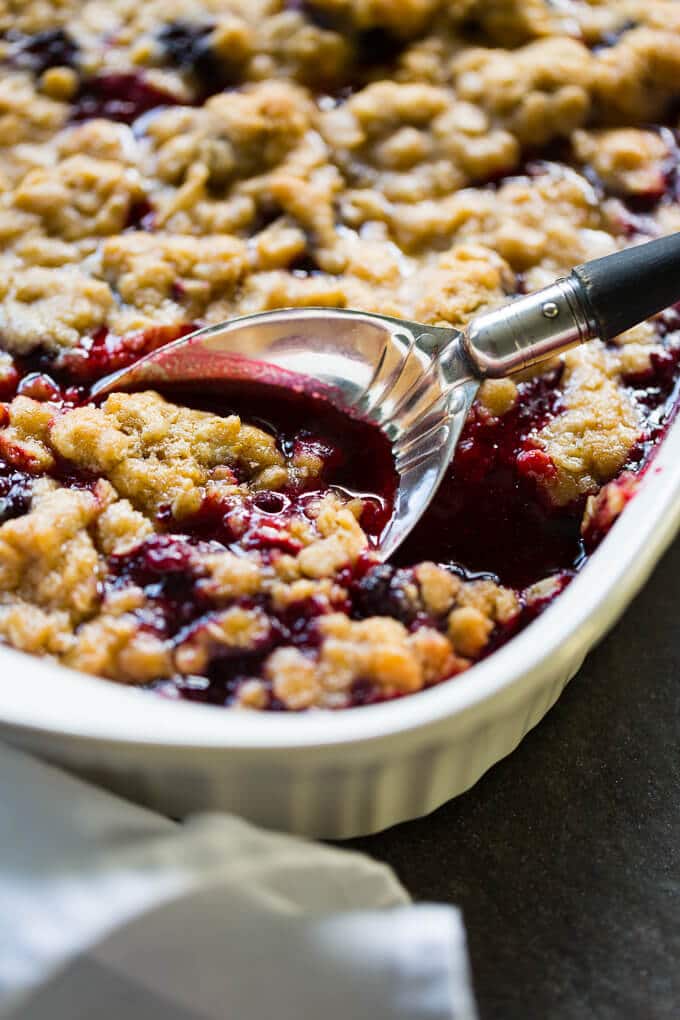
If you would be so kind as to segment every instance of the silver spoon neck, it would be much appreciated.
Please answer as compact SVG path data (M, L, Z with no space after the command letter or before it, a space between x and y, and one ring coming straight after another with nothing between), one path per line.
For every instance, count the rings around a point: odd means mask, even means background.
M476 375L483 378L499 378L515 373L563 352L598 335L597 323L589 312L587 299L578 278L574 275L559 280L542 290L516 299L509 304L477 317L470 322L462 337L462 347Z

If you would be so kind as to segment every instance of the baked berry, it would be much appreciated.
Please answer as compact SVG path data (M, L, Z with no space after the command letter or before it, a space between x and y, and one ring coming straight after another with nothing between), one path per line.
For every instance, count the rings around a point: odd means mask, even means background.
M30 507L33 480L30 475L18 470L12 470L10 466L3 464L0 470L0 523L20 516L27 512Z
M33 372L23 377L17 388L17 393L23 396L26 396L38 401L47 401L60 399L61 395L61 391L57 383L52 379L50 375L43 373Z
M259 510L267 514L277 515L286 510L289 505L289 500L281 493L268 490L264 490L255 494L252 499L253 505Z
M412 589L411 570L398 570L386 563L373 568L356 585L353 595L353 603L355 615L360 618L375 616L391 616L406 624L410 623L416 616L417 606Z
M14 66L23 70L28 70L38 75L52 67L76 67L79 49L73 37L63 28L59 27L28 36L20 36L11 44L9 59Z
M137 583L142 584L167 574L180 573L188 575L192 573L195 560L194 548L185 537L175 535L155 534L146 539L134 549L124 554L111 556L111 565L113 572L119 576L125 576Z
M138 72L131 73L110 73L88 78L83 81L73 104L72 113L72 121L83 121L94 118L103 118L114 121L130 124L152 109L175 105L180 102L179 98L171 93L154 85Z
M165 25L156 36L168 63L193 75L199 85L203 96L208 96L224 89L238 80L237 68L217 55L211 45L210 37L214 27L212 23L201 23L179 20Z

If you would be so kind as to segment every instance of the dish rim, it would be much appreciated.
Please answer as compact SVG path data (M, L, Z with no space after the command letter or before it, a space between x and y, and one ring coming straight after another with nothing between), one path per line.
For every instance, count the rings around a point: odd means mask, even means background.
M585 654L610 627L642 585L680 526L680 414L670 426L643 475L640 487L611 530L567 588L546 611L501 648L460 675L428 689L387 702L353 708L297 713L263 713L173 700L71 670L59 664L7 647L0 647L0 665L19 672L22 683L0 683L0 725L16 730L84 741L163 748L271 752L377 743L423 730L443 720L470 713L526 682L542 683L541 666L550 655L569 660Z

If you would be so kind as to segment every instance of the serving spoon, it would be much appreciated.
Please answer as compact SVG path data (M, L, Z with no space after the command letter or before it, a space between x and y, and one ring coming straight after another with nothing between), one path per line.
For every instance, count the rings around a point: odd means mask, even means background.
M91 400L122 388L176 384L269 384L326 399L352 416L370 420L382 430L391 443L398 480L392 517L380 537L377 552L384 559L394 552L424 513L448 466L481 381L510 375L594 338L608 340L680 299L680 232L579 265L570 275L535 293L520 297L499 309L476 316L463 331L356 311L322 308L286 309L246 316L199 330L143 357L133 365L101 380L92 390Z

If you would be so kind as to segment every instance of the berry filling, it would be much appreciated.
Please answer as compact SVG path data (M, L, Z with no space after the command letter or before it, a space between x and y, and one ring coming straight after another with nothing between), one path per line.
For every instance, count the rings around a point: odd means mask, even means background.
M553 476L555 469L548 454L536 446L534 436L561 408L560 370L519 385L518 401L509 413L497 418L479 405L475 406L465 426L452 463L430 508L395 556L400 564L429 559L467 566L470 570L491 572L504 583L520 589L553 572L577 567L584 558L579 528L583 502L557 508L541 496L540 478Z
M75 67L78 59L78 45L64 28L59 27L31 35L11 34L7 37L10 42L9 62L18 69L31 71L38 76L52 67Z
M32 482L30 474L20 470L12 469L8 464L0 464L0 523L20 516L26 512L30 506Z
M166 90L153 85L141 72L124 72L122 73L108 73L83 79L72 106L71 119L75 122L84 121L94 118L105 118L112 121L130 124L153 109L175 105L179 102L178 98Z
M197 23L179 20L164 25L157 35L158 42L169 65L190 73L198 88L202 100L236 83L238 79L235 68L230 68L228 61L218 58L211 45L210 37L214 27L211 23Z

